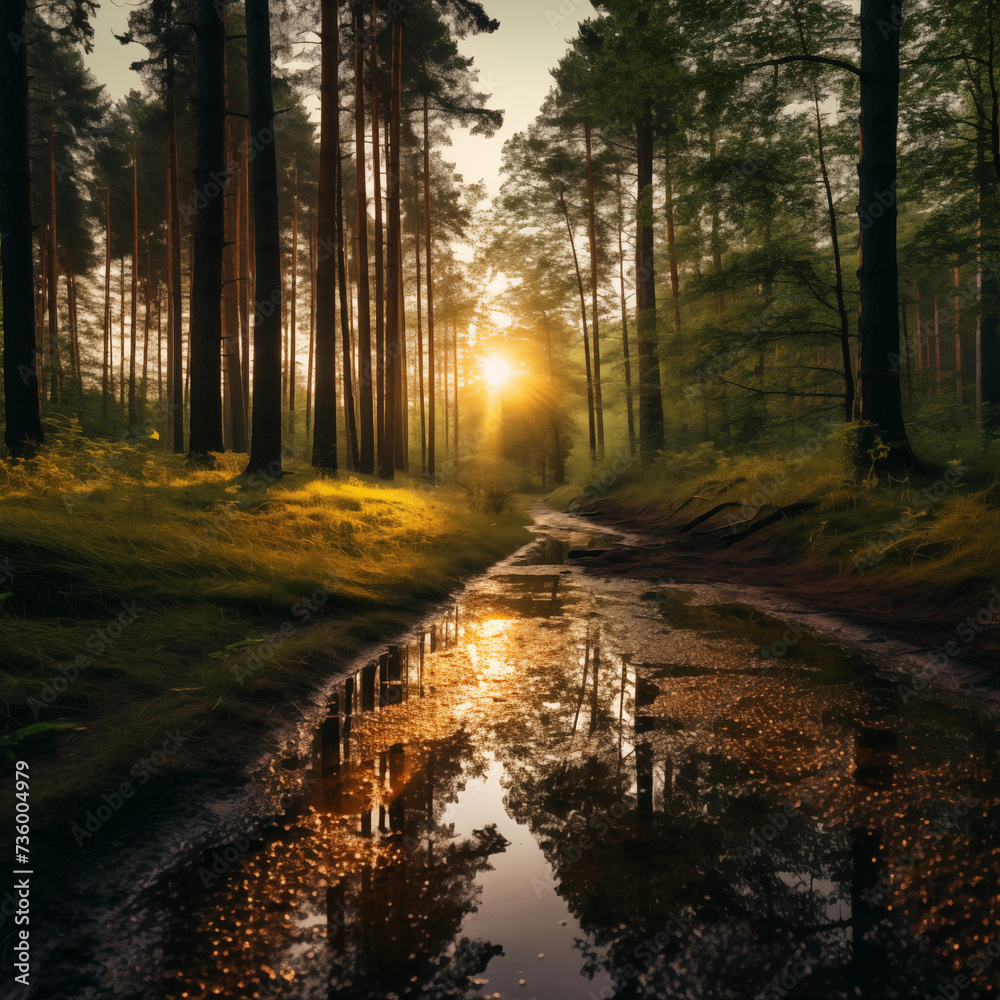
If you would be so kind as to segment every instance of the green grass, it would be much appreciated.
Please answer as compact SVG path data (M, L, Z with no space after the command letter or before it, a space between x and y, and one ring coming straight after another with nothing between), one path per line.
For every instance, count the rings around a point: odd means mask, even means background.
M938 473L879 483L852 468L844 429L828 432L822 430L780 454L735 459L704 451L662 459L646 471L633 464L616 475L611 467L588 468L575 482L550 493L549 502L559 508L606 498L612 506L651 521L668 518L679 524L716 504L734 500L733 519L748 516L759 503L779 506L802 501L815 502L816 508L770 529L769 542L787 561L810 560L845 575L858 573L859 563L865 575L941 594L979 594L997 585L1000 552L1000 485L987 462L966 468L942 465ZM724 511L704 527L725 525L727 515ZM679 511L682 503L697 498Z
M129 779L131 766L158 748L171 729L190 737L168 767L198 770L208 761L230 759L251 741L275 706L286 711L367 642L393 635L422 604L445 596L466 575L487 566L529 538L524 513L478 514L460 489L426 489L420 479L405 477L390 486L371 477L322 477L308 466L286 463L288 475L264 489L239 476L245 456L221 455L214 470L189 467L157 443L132 447L99 444L68 432L27 466L0 465L0 674L0 708L5 722L4 750L32 765L32 805L35 824L72 816L72 811ZM253 659L284 626L285 634L272 654ZM82 655L90 660L76 677L71 666Z

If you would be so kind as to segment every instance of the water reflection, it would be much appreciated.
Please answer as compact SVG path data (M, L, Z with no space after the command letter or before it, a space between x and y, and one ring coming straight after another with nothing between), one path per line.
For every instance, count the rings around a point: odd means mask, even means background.
M778 661L760 657L785 627L737 606L707 610L689 595L647 598L633 585L536 572L537 563L483 580L409 642L390 647L336 687L316 732L305 797L208 884L199 886L192 871L163 882L141 900L131 919L157 928L161 952L143 956L143 977L122 985L121 996L350 998L437 997L714 997L883 998L924 995L964 974L963 999L992 996L1000 964L990 950L1000 931L996 730L971 704L935 696L901 697L894 677L804 637Z

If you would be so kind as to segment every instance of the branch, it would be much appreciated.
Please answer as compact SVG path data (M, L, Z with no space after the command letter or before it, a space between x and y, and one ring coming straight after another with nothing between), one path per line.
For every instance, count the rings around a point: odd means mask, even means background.
M798 397L823 398L836 398L841 399L845 398L845 393L827 393L805 392L790 390L767 390L759 389L741 384L724 378L719 376L719 381L760 395L772 395Z
M860 68L849 62L822 56L806 54L800 54L780 57L755 63L745 64L741 68L747 70L781 65L794 62L810 62L834 66L848 71L860 77L862 75Z

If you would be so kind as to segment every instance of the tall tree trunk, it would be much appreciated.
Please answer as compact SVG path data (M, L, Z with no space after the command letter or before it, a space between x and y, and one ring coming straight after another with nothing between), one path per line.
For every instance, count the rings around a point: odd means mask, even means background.
M423 338L422 327L421 264L419 196L419 178L417 165L415 160L414 165L414 238L416 273L417 351L417 365L421 444L421 473L427 473L427 434L425 400Z
M621 171L616 171L618 198L618 241L619 259L620 305L621 310L627 422L630 455L635 455L636 443L631 373L630 350L629 344L624 264L623 228L624 218L624 206ZM675 331L679 328L675 325Z
M378 77L376 2L372 0L371 5L370 57L371 75L371 124L373 168L375 295L375 424L377 467L380 478L392 478L393 454L387 449L386 428L386 358L385 335L385 285L383 243L384 238L382 201L381 158L378 117L379 88Z
M312 452L312 464L319 469L337 470L336 362L336 316L335 283L338 279L338 265L342 259L342 227L338 180L339 162L339 81L338 77L339 17L337 0L321 0L321 119L317 205L316 241L319 251L316 266L316 314L315 395ZM350 404L346 391L350 375L345 357L345 415ZM342 308L345 288L341 285ZM350 434L350 419L346 426Z
M826 195L828 217L835 271L835 287L840 325L840 339L845 388L845 421L850 422L854 416L855 391L851 353L849 316L846 305L835 204L826 161L824 137L818 93L814 88L814 104L817 127L817 137L820 169Z
M364 48L361 43L364 33L364 14L360 1L355 6L354 19L355 47L354 62L355 90L356 174L356 207L357 229L355 236L358 271L358 342L360 393L360 472L371 475L375 470L375 449L373 416L369 270L368 257L367 195L365 156L364 59Z
M400 255L400 201L399 154L400 140L402 31L398 11L392 17L392 32L389 117L388 130L387 195L388 218L386 287L387 291L385 336L386 376L385 416L384 420L385 460L379 470L383 478L393 479L395 469L399 464L397 441L401 396L400 378L401 362Z
M638 144L637 160L638 174L636 296L637 349L639 372L639 430L640 456L646 462L651 461L663 446L663 415L657 337L657 326L654 277L652 189L653 157L652 100L646 102L645 116L636 125Z
M119 362L119 404L124 410L125 402L125 281L125 274L124 255L120 255L120 270L119 294L120 303L120 328L119 345L120 349Z
M676 251L675 222L673 188L673 165L669 135L664 138L665 152L664 156L665 164L665 170L664 174L667 230L667 241L671 286L671 297L673 309L673 327L675 334L680 332L681 328L680 302L679 295L679 272Z
M168 328L167 337L168 351L168 401L172 416L171 426L172 445L175 453L182 454L184 450L182 294L181 265L181 240L179 210L179 183L175 81L173 56L168 54L166 76L167 129L168 161L167 165L168 199L167 223L168 239L167 291L168 303Z
M983 139L981 136L978 144L977 167L980 212L978 258L978 276L980 307L977 329L977 409L984 432L990 437L1000 436L1000 284L995 266L997 232L1000 228L1000 192L996 176L992 170Z
M58 338L58 252L56 218L56 181L55 158L54 122L53 107L54 101L53 88L50 82L49 93L48 150L49 154L49 227L48 266L49 270L48 313L48 335L50 378L50 400L61 403L61 363Z
M432 257L431 247L430 178L429 125L429 108L427 95L423 96L423 143L424 221L428 342L428 426L427 475L431 482L435 480L435 440L436 436L434 331Z
M135 140L133 140L133 219L131 277L131 292L129 350L128 422L131 429L137 426L136 383L137 319L139 255L138 224L137 153Z
M70 330L71 372L78 381L80 377L80 368L78 328L77 292L70 247L67 247L66 256L66 266Z
M112 318L111 295L111 227L110 184L106 188L106 234L105 279L104 326L103 362L102 373L102 416L106 417L109 391L109 367L111 363L111 341L112 333L111 328Z
M162 303L158 276L154 274L154 280L153 285L156 304L157 326L157 399L162 402L163 396L163 388L162 325Z
M28 82L26 46L24 42L26 10L24 0L6 0L0 8L0 37L6 41L0 47L0 228L3 234L0 249L4 329L3 364L5 418L5 444L14 458L30 458L44 441L40 415L40 390L36 357L36 328L33 298L34 292L28 122Z
M282 474L281 409L281 294L279 221L271 66L270 30L268 0L246 0L247 56L250 130L260 147L252 162L255 248L255 298L252 431L247 472L276 477Z
M288 372L289 386L289 431L294 430L292 415L295 409L296 379L296 343L297 321L297 284L298 262L298 175L296 162L293 173L293 234L291 255L289 335Z
M310 317L308 347L306 381L306 407L305 424L306 435L308 439L311 429L311 420L315 350L316 292L316 215L312 214L309 241L310 308L309 313Z
M242 251L240 197L244 181L240 168L235 119L227 114L225 122L225 155L227 176L224 191L224 227L222 329L224 404L224 424L227 431L228 445L235 453L247 452L247 433L243 375L241 369L241 325L240 306L242 291L240 260ZM228 54L226 60L226 106L229 104Z
M224 72L225 34L222 16L223 7L212 0L197 0L196 49L196 106L195 225L193 276L190 313L190 430L189 453L192 458L205 459L209 453L223 451L221 383L221 312L224 230L223 194L225 163L225 79Z
M147 241L147 254L145 284L145 302L143 336L143 360L141 382L144 399L147 395L148 373L149 337L152 289L151 282L151 250Z
M571 222L563 191L561 187L558 193L559 204L566 224L573 260L579 295L584 346L587 395L589 442L589 446L592 460L597 457L597 445L593 380L592 374L585 293L577 255Z
M453 345L453 394L454 416L453 426L454 428L454 450L456 461L458 456L459 434L459 393L458 370L458 352L457 323L453 323L452 329Z
M243 128L243 161L241 167L240 206L240 292L241 374L243 382L244 416L245 426L249 427L250 415L250 304L253 300L252 287L252 224L250 191L251 191L249 148L249 123L244 119Z
M347 267L344 229L343 172L343 163L338 136L336 163L336 199L337 203L336 224L337 277L340 296L341 331L343 370L343 401L348 449L352 469L357 470L360 466L360 452L354 384L354 364L350 320L351 306L347 283Z
M899 374L899 336L896 237L897 210L895 198L880 216L861 230L861 262L859 271L861 314L859 322L861 374L859 419L868 425L862 433L858 458L861 465L869 466L876 436L888 449L888 456L878 464L898 468L915 462L907 440L902 411ZM861 0L861 157L858 167L860 185L859 213L879 200L878 196L896 189L899 72L899 30L885 30L885 26L902 24L902 0Z
M596 210L591 148L591 124L589 118L585 122L585 142L587 173L588 227L590 251L593 351L593 378L594 412L597 436L597 458L603 460L605 448L601 375L598 306L598 272L596 226Z
M959 286L960 276L959 269L956 265L953 270L954 274L955 295L954 304L954 328L955 360L955 383L957 399L960 404L963 400L962 363L962 349L960 333L960 305Z

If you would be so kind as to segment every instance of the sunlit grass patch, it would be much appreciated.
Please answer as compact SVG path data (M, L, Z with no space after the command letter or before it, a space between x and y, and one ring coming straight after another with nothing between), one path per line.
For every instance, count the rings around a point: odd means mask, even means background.
M40 817L108 781L157 738L167 723L198 733L169 767L196 767L199 756L225 743L225 733L241 732L262 706L285 705L346 660L360 645L393 634L422 601L440 598L463 576L488 565L527 539L524 514L486 515L472 512L461 489L435 489L405 476L395 484L343 474L330 478L290 460L285 477L266 486L241 474L246 457L219 455L214 468L189 466L158 443L93 444L70 432L31 463L0 467L0 565L11 568L0 603L0 707L8 734L39 721L66 723L25 735L25 746L37 759L57 751L68 764L64 771L42 769L32 796ZM249 671L250 654L286 628L280 644Z

